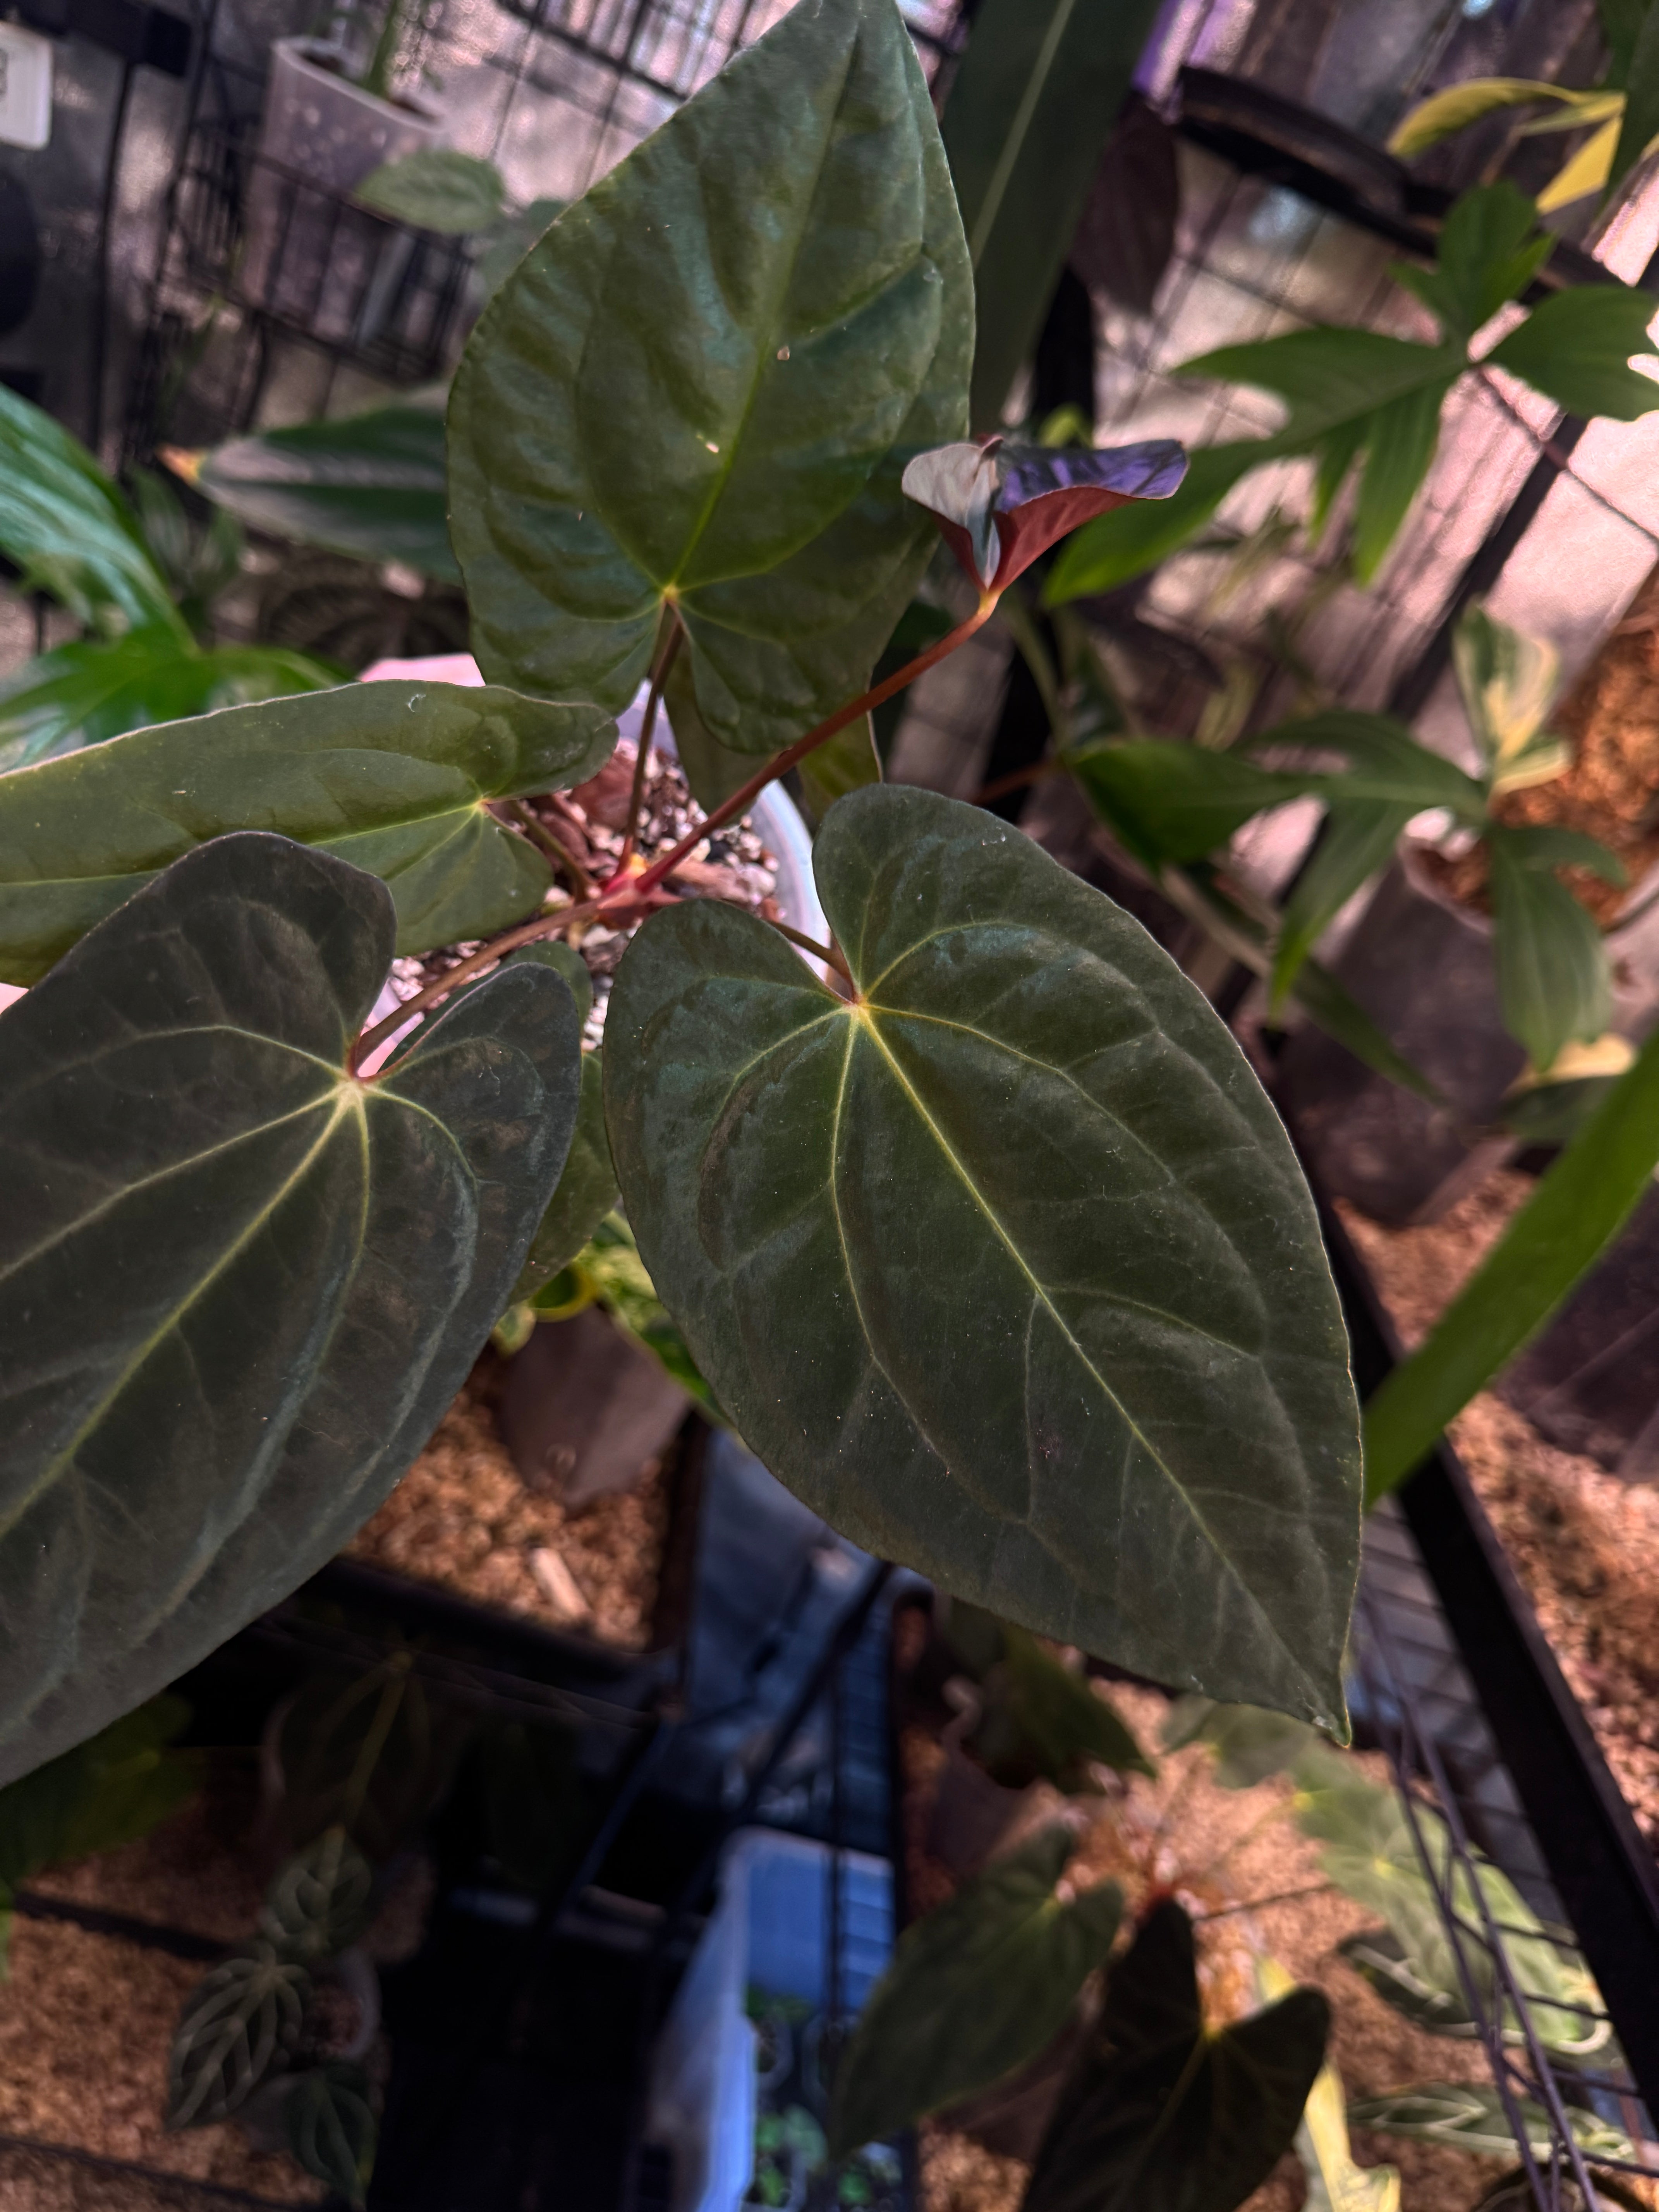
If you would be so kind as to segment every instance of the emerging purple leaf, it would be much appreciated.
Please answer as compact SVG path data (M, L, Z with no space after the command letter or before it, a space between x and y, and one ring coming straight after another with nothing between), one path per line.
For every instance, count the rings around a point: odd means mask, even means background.
M906 467L902 482L905 495L933 512L966 573L983 592L997 594L1060 538L1093 517L1133 500L1168 498L1177 489L1188 468L1185 450L1175 441L1158 440L1109 449L1053 448L1019 445L995 437L982 443L957 442L917 455Z

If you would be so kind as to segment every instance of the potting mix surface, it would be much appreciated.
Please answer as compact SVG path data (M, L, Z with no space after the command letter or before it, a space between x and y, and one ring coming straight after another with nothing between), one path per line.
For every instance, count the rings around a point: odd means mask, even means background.
M557 886L547 912L586 899L591 888L606 882L621 861L637 750L624 739L596 777L572 790L498 803L492 811L552 859ZM746 817L716 832L676 868L665 888L679 897L715 896L770 920L781 919L775 901L776 866ZM654 745L649 757L635 850L647 862L679 842L702 818L677 761ZM594 1001L583 1040L590 1047L600 1040L613 975L637 924L618 929L593 922L574 925L569 941L580 953L593 984ZM393 962L390 981L398 996L408 999L478 948L467 942Z

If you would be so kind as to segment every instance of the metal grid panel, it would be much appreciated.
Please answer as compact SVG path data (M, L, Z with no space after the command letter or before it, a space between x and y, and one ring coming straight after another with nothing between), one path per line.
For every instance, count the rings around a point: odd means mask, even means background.
M366 403L378 389L428 381L453 368L476 307L473 240L438 239L368 215L338 195L268 159L259 149L262 80L248 58L261 49L242 17L259 0L215 0L204 19L185 146L172 187L143 337L130 385L125 448L135 459L162 438L197 444L262 422L292 422ZM421 64L439 87L449 143L498 164L514 200L577 198L786 10L791 0L443 0L424 33ZM929 76L960 43L960 0L902 0ZM254 202L263 202L261 249L250 252Z
M1396 1506L1388 1500L1370 1517L1351 1652L1355 1713L1386 1751L1455 1961L1464 1995L1540 2212L1571 2212L1605 2203L1595 2186L1597 2168L1650 2176L1659 2172L1659 2148L1604 2010L1547 1997L1552 2011L1580 2011L1588 2027L1606 2027L1605 2050L1592 2061L1568 2065L1545 2049L1532 2009L1544 1994L1529 1988L1514 1958L1514 1938L1538 1940L1536 1929L1515 1928L1496 1917L1478 1875L1482 1862L1505 1873L1539 1917L1549 1942L1577 1958L1574 1939L1411 1534ZM1585 2160L1568 2117L1575 2106L1621 2127L1638 2149L1638 2160ZM1547 2148L1535 2150L1537 2121L1523 2117L1522 2104L1543 2111Z

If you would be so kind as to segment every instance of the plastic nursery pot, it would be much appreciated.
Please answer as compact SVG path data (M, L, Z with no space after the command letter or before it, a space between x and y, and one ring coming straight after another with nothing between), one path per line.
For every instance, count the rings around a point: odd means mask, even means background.
M330 342L363 343L374 335L414 248L413 234L350 204L351 191L378 166L441 143L445 124L437 111L407 97L394 105L349 82L342 51L314 39L286 39L274 42L259 143L245 199L245 248L239 289L250 302Z
M1279 1060L1274 1095L1318 1183L1328 1195L1347 1199L1377 1220L1395 1226L1433 1218L1496 1166L1510 1148L1506 1139L1471 1146L1458 1127L1495 1123L1506 1091L1522 1068L1524 1054L1500 1021L1489 920L1455 903L1438 890L1408 847L1382 879L1333 967L1337 976L1404 1054L1440 1088L1454 1110L1434 1105L1371 1071L1310 1024L1292 1034Z

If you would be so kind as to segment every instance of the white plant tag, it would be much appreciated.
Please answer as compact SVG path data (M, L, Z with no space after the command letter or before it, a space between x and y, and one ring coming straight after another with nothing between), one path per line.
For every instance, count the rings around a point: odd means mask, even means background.
M38 33L9 22L0 22L0 143L34 151L46 147L50 138L52 87L52 51L50 40Z

